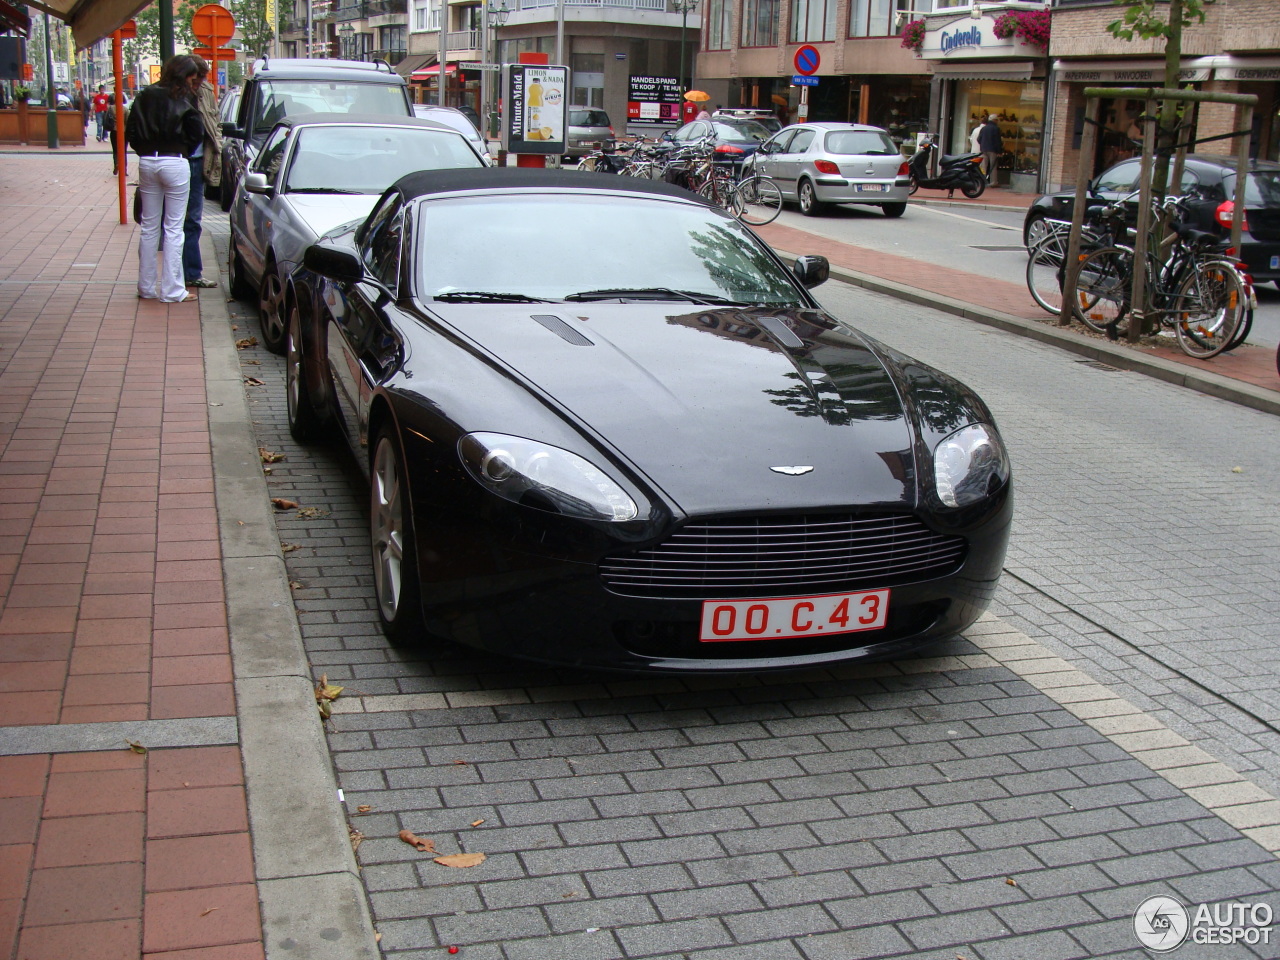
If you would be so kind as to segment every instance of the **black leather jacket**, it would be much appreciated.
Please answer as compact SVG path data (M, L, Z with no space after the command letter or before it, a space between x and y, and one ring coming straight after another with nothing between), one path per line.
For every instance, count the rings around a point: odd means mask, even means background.
M173 97L167 87L154 83L140 91L131 108L126 125L126 135L129 146L142 157L158 154L188 157L203 138L204 130L201 118L191 99L185 96Z

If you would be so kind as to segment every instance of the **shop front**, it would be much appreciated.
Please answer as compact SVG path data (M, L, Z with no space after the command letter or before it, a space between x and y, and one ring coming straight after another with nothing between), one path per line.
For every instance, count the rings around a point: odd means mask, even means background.
M927 16L921 57L930 62L933 72L929 110L930 129L938 133L945 153L970 152L972 132L989 116L994 116L1000 130L1003 149L998 161L998 184L1023 192L1036 192L1044 176L1043 143L1046 119L1045 51L1014 36L996 37L995 23L1005 12L1045 10L1041 4L1012 3L961 9Z
M900 143L927 123L929 99L929 77L922 75L891 75L863 74L842 76L820 76L818 85L808 88L808 120L848 122L874 125L886 129L895 141ZM800 87L793 86L790 77L755 77L730 80L728 106L771 109L785 125L798 121Z

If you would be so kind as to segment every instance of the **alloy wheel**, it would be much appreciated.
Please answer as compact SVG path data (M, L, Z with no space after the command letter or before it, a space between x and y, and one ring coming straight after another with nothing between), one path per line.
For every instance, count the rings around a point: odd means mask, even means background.
M371 474L371 536L376 597L384 620L390 622L395 620L403 592L404 525L404 507L398 460L394 444L389 436L383 435L379 440L374 456Z

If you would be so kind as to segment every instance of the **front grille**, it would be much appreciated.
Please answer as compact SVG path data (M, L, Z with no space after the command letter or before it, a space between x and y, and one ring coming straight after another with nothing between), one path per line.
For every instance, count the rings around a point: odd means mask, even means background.
M648 549L606 557L600 564L600 575L606 587L615 593L642 598L690 598L779 597L899 585L948 575L959 568L966 555L966 540L933 532L913 516L902 515L808 515L776 517L731 517L700 520L683 527L663 543Z

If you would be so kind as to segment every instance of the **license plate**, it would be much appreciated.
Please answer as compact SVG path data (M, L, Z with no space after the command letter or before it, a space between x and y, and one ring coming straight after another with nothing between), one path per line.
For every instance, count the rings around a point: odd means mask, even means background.
M1280 269L1280 256L1272 256L1270 259L1270 269L1275 270Z
M875 591L778 599L716 600L703 602L699 641L706 642L781 639L883 629L886 623L890 591L885 589Z
M883 192L888 190L887 186L883 184L857 184L857 192Z

